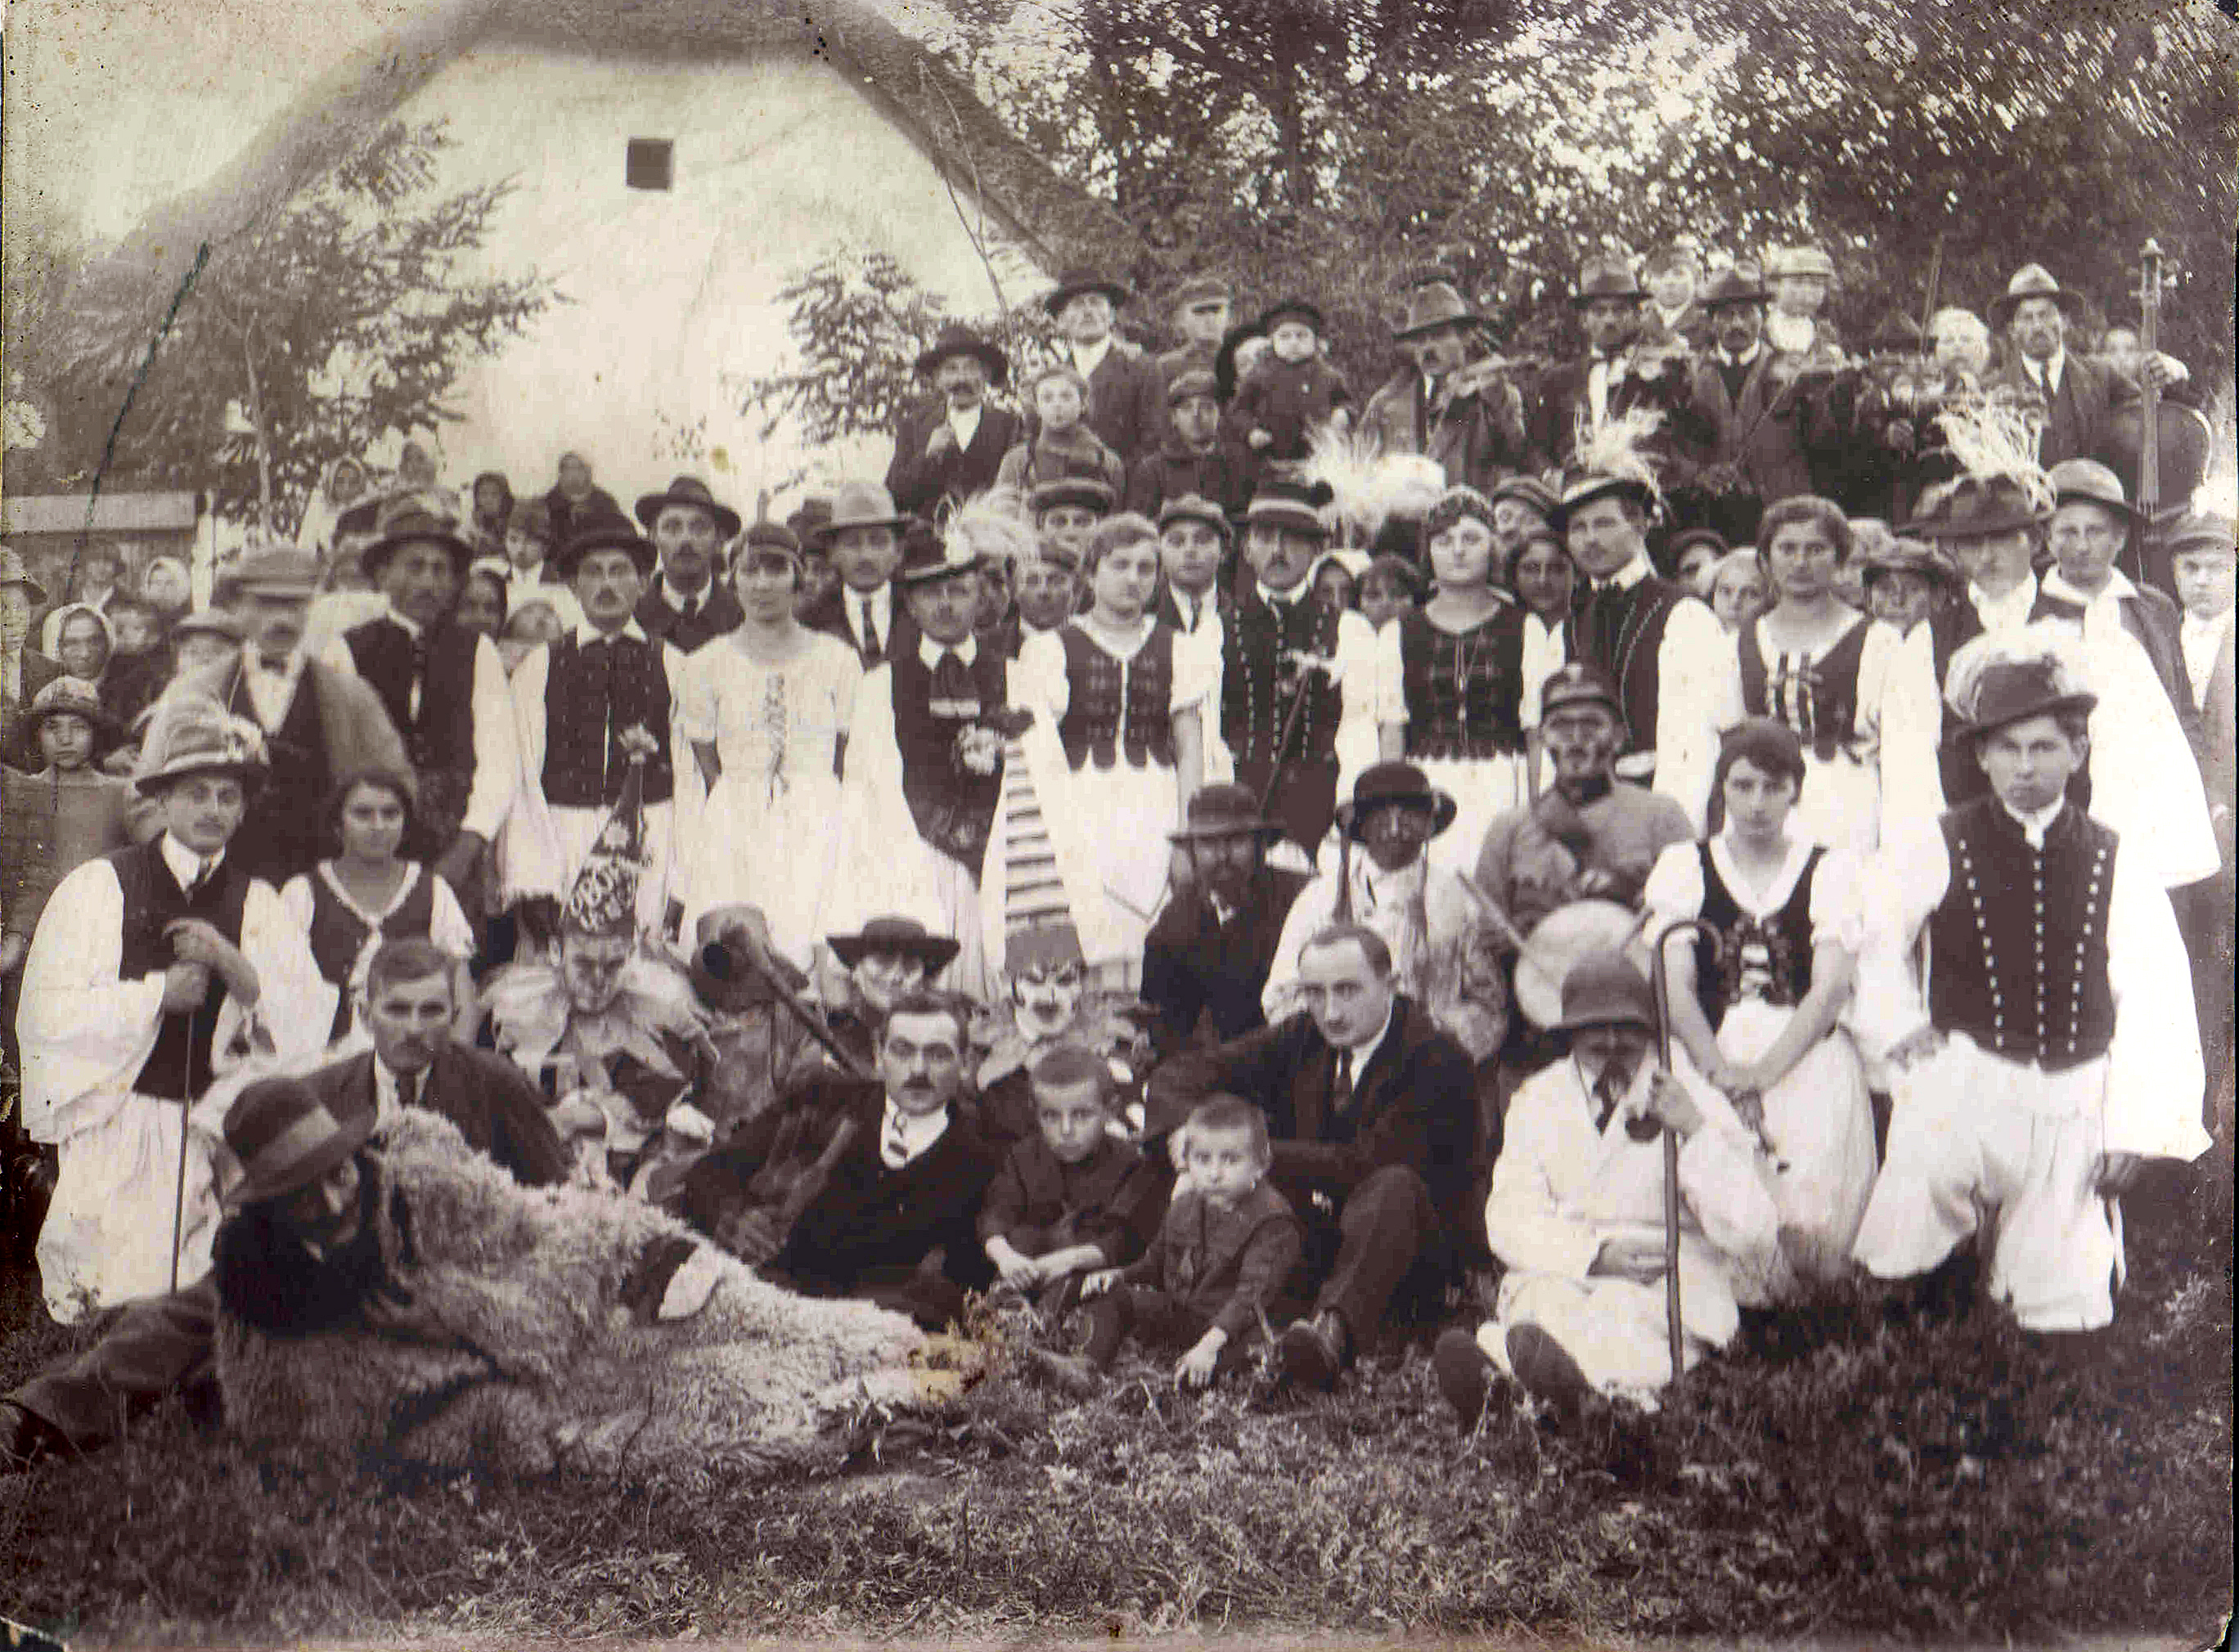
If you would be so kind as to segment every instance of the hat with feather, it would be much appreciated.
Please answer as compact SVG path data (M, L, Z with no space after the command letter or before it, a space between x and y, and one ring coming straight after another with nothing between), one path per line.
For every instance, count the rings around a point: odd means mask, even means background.
M2037 434L2028 414L2019 405L1991 396L1946 409L1935 420L1963 474L1924 489L1911 517L1899 531L1907 537L1933 541L1977 539L2041 527L2054 508L2056 490L2036 459Z
M1565 531L1571 513L1602 498L1616 496L1630 500L1651 517L1661 505L1661 490L1646 446L1663 424L1661 413L1638 407L1593 428L1578 445L1570 467L1565 470L1560 495L1548 521L1558 533Z

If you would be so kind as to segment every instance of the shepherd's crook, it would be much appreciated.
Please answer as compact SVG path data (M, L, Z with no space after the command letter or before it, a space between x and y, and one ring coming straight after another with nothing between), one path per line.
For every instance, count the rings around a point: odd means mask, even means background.
M1679 1273L1679 1228L1678 1137L1668 1123L1663 1130L1664 1197L1664 1204L1667 1330L1673 1381L1677 1381L1684 1370L1684 1331ZM1667 943L1675 934L1688 933L1709 941L1715 957L1720 943L1717 931L1698 918L1675 921L1657 933L1651 951L1651 982L1658 1015L1657 1033L1660 1064L1667 1075L1672 1072L1671 1026L1665 953Z

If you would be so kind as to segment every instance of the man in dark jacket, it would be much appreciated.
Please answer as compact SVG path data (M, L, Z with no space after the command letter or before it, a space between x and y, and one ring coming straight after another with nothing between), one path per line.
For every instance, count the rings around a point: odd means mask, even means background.
M1329 1390L1358 1349L1372 1338L1404 1284L1408 1301L1427 1297L1450 1279L1469 1215L1474 1112L1472 1063L1465 1051L1396 990L1390 953L1381 939L1363 926L1337 924L1317 933L1300 953L1299 973L1306 1012L1209 1052L1175 1058L1151 1077L1146 1135L1166 1136L1207 1096L1226 1092L1258 1104L1266 1114L1275 1156L1271 1179L1307 1224L1307 1263L1318 1286L1312 1313L1284 1332L1277 1351L1286 1377L1299 1388Z
M1304 874L1268 867L1266 853L1284 834L1281 825L1263 819L1249 790L1232 783L1202 787L1190 800L1186 826L1169 834L1191 872L1146 935L1141 995L1157 1013L1152 1034L1160 1058L1170 1056L1196 1041L1201 1023L1209 1023L1215 1041L1233 1040L1266 1025L1260 999L1287 913L1307 879Z
M1252 454L1224 438L1215 377L1209 368L1187 364L1166 384L1168 425L1160 445L1139 457L1129 468L1125 508L1157 521L1166 502L1193 494L1214 501L1231 517L1240 515L1248 504L1257 468Z
M944 501L960 502L993 486L1005 453L1026 438L1019 415L988 401L988 389L1008 388L1009 360L998 346L961 324L944 328L933 346L917 357L916 372L933 387L935 395L902 413L886 484L900 511L931 518Z
M1042 302L1065 337L1059 357L1082 375L1090 389L1083 422L1124 461L1130 463L1158 445L1165 428L1165 386L1153 361L1115 331L1116 313L1132 296L1126 286L1094 272L1071 272Z
M723 576L722 549L741 529L740 514L714 498L706 484L694 476L678 476L661 492L641 496L635 503L635 516L652 538L659 558L659 573L638 602L634 616L648 637L670 643L687 655L743 624L744 613L736 594Z
M2083 314L2082 295L2063 288L2043 266L2030 263L2014 275L2005 292L1990 305L1990 327L2010 344L2005 363L1985 380L1985 390L2006 389L2041 401L2044 413L2037 458L2047 468L2075 457L2103 457L2110 445L2115 409L2136 397L2138 385L2116 368L2068 351L2067 333ZM2169 355L2157 355L2141 362L2140 373L2163 388L2187 379L2187 368Z

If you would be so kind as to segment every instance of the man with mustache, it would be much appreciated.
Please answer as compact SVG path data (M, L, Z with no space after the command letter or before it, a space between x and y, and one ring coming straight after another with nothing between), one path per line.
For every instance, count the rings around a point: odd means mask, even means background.
M1367 400L1359 428L1377 439L1384 454L1419 454L1443 465L1447 482L1488 489L1502 478L1530 467L1531 452L1522 399L1499 357L1485 353L1478 335L1485 319L1472 310L1449 280L1435 276L1416 282L1406 294L1405 315L1393 337L1407 362Z
M2067 335L2083 311L2080 295L2062 287L2045 267L2032 263L2017 271L1990 309L1990 326L2004 334L2011 347L2006 364L1989 377L1985 387L2032 394L2042 401L2045 415L2037 461L2048 469L2070 458L2098 456L2108 445L2115 407L2136 397L2138 385L2117 368L2068 351ZM2142 362L2140 375L2163 388L2186 381L2189 371L2172 357L2158 354Z
M1024 437L1019 415L988 401L989 389L1007 389L1010 378L1008 357L1000 347L962 324L950 324L916 360L916 373L931 385L933 395L902 414L885 484L900 512L932 518L944 501L957 504L993 486L1004 455Z

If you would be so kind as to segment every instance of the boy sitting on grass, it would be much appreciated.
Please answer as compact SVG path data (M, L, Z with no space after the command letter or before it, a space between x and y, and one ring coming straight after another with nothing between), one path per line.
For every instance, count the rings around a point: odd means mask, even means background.
M1044 1354L1041 1363L1068 1386L1093 1386L1093 1373L1108 1369L1130 1331L1165 1345L1186 1345L1173 1370L1178 1387L1201 1388L1239 1362L1244 1335L1277 1303L1302 1261L1303 1230L1288 1201L1266 1180L1273 1158L1265 1117L1256 1106L1231 1095L1214 1095L1196 1106L1180 1131L1182 1174L1157 1236L1143 1256L1125 1269L1101 1269L1083 1280L1082 1297L1090 1300L1086 1347L1079 1359Z
M1081 1274L1115 1268L1140 1256L1166 1206L1166 1176L1114 1127L1118 1085L1108 1064L1083 1045L1067 1041L1045 1052L1029 1070L1037 1131L1012 1144L985 1198L977 1224L982 1245L1005 1287L1035 1297L1043 1311L1055 1316L1073 1304Z

